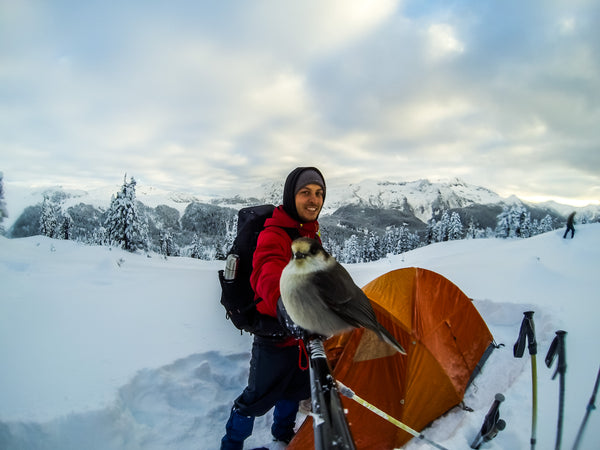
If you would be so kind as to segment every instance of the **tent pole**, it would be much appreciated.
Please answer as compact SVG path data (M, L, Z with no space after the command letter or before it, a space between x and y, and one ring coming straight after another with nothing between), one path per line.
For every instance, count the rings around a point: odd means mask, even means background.
M420 433L386 413L357 395L349 388L339 381L336 381L341 394L353 400L404 431L423 440L434 447L443 450L447 450L446 448L430 440Z

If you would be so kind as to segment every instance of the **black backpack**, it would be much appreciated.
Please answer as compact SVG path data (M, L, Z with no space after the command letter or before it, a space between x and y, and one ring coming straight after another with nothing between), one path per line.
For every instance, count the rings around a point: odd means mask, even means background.
M263 299L254 300L255 295L250 283L253 255L256 249L258 236L264 228L265 220L271 217L275 208L274 204L242 208L238 213L237 233L227 257L226 269L218 272L220 284L222 289L220 302L225 308L227 317L239 330L266 337L283 337L289 334L276 318L259 313L255 305ZM301 236L297 229L284 228L292 240Z

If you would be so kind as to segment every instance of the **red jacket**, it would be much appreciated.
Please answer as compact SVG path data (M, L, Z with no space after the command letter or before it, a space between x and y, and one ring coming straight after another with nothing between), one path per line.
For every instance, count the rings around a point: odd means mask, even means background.
M253 258L253 271L250 278L251 285L255 293L255 299L262 298L263 300L257 303L257 309L260 313L277 317L277 302L280 296L279 284L281 273L292 257L291 246L292 240L283 228L296 228L301 236L320 239L318 235L319 228L318 221L311 222L303 224L293 219L280 206L274 210L272 218L266 219L265 228L259 235Z

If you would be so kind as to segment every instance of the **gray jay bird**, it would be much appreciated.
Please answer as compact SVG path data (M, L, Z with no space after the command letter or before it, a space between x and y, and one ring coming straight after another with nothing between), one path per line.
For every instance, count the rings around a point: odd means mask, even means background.
M309 332L329 337L354 328L364 327L373 331L384 341L391 345L400 353L407 354L403 348L390 333L378 322L369 299L353 281L348 272L330 255L322 247L316 239L300 238L292 242L292 259L283 271L280 280L281 301L291 320L298 326Z

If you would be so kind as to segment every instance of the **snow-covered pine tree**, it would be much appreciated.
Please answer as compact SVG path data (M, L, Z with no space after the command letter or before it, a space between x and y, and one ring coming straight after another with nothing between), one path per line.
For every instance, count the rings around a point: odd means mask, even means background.
M473 218L470 218L466 234L466 238L469 239L474 239L478 237L478 232L477 227Z
M67 240L71 239L73 224L73 219L67 214L59 219L59 225L57 228L57 237L61 239Z
M225 258L227 253L232 246L234 241L237 234L238 216L234 214L231 219L226 222L226 230L225 241L222 248L224 249Z
M339 240L334 237L332 237L332 233L324 232L321 237L324 248L328 250L326 251L337 259L340 262L346 262L342 260L343 256L343 250L342 252L343 244Z
M553 221L552 217L548 214L543 218L542 218L539 224L539 233L543 233L548 232L553 230Z
M58 233L59 215L57 206L50 199L48 195L44 195L41 211L40 218L40 233L44 236L52 238L57 237Z
M363 262L361 259L361 246L359 238L356 234L352 234L349 238L345 240L341 256L341 262L348 263L358 263Z
M148 246L148 238L147 225L145 221L139 213L136 204L136 197L135 190L136 182L132 176L128 184L125 174L123 185L120 192L113 196L110 205L105 223L107 243L111 245L119 246L125 250L132 252L139 250L147 250Z
M427 223L427 229L426 244L431 244L436 242L436 235L437 223L435 219L431 218Z
M217 260L225 260L228 252L232 246L237 233L237 227L238 219L237 215L233 215L231 219L225 221L225 234L224 239L220 239L216 244L215 256Z
M497 216L496 237L507 238L525 238L530 237L536 234L535 228L531 219L531 215L523 205L514 205L509 208L505 206L502 212Z
M402 252L407 252L414 249L419 247L421 244L420 239L417 233L411 233L406 225L402 227L403 232L402 239L401 244L402 242L402 249L401 247Z
M448 241L448 234L450 222L450 216L447 210L443 210L441 217L439 221L436 225L436 242L443 242Z
M395 250L395 254L401 254L410 250L412 246L410 233L407 227L404 225L398 229L398 240L397 245Z
M202 242L197 232L194 236L191 249L190 256L191 258L200 259L201 259L203 252L202 246Z
M165 231L160 239L160 247L161 253L165 256L179 256L179 252L174 242L171 234L169 231Z
M104 245L107 241L107 237L106 229L102 226L101 226L94 229L90 240L89 243L96 245Z
M511 232L510 210L507 206L503 206L503 210L497 217L497 223L495 233L496 233L496 237L505 238L509 237Z
M409 233L409 240L410 250L418 248L424 245L418 233Z
M8 211L7 206L5 200L4 188L3 183L3 174L0 170L0 233L3 233L3 228L2 223L7 216L8 218Z
M463 226L459 215L457 212L453 212L450 217L448 225L448 240L459 240L463 238Z
M387 228L383 240L383 252L382 257L389 254L396 255L406 252L419 247L421 243L418 234L410 232L407 226L404 224L399 228L395 226Z
M520 230L521 236L519 237L525 238L533 237L536 233L533 222L532 222L530 213L525 210L521 216Z
M380 238L376 233L372 231L368 231L365 236L364 253L364 261L367 262L375 261L379 259L383 256L380 250Z
M522 237L522 225L524 221L524 216L526 212L525 208L520 205L512 206L509 212L509 218L511 225L510 230L509 237Z
M382 250L383 255L390 255L397 254L398 250L397 248L400 241L400 232L398 227L394 226L390 226L386 228L385 233L382 240L383 252Z

